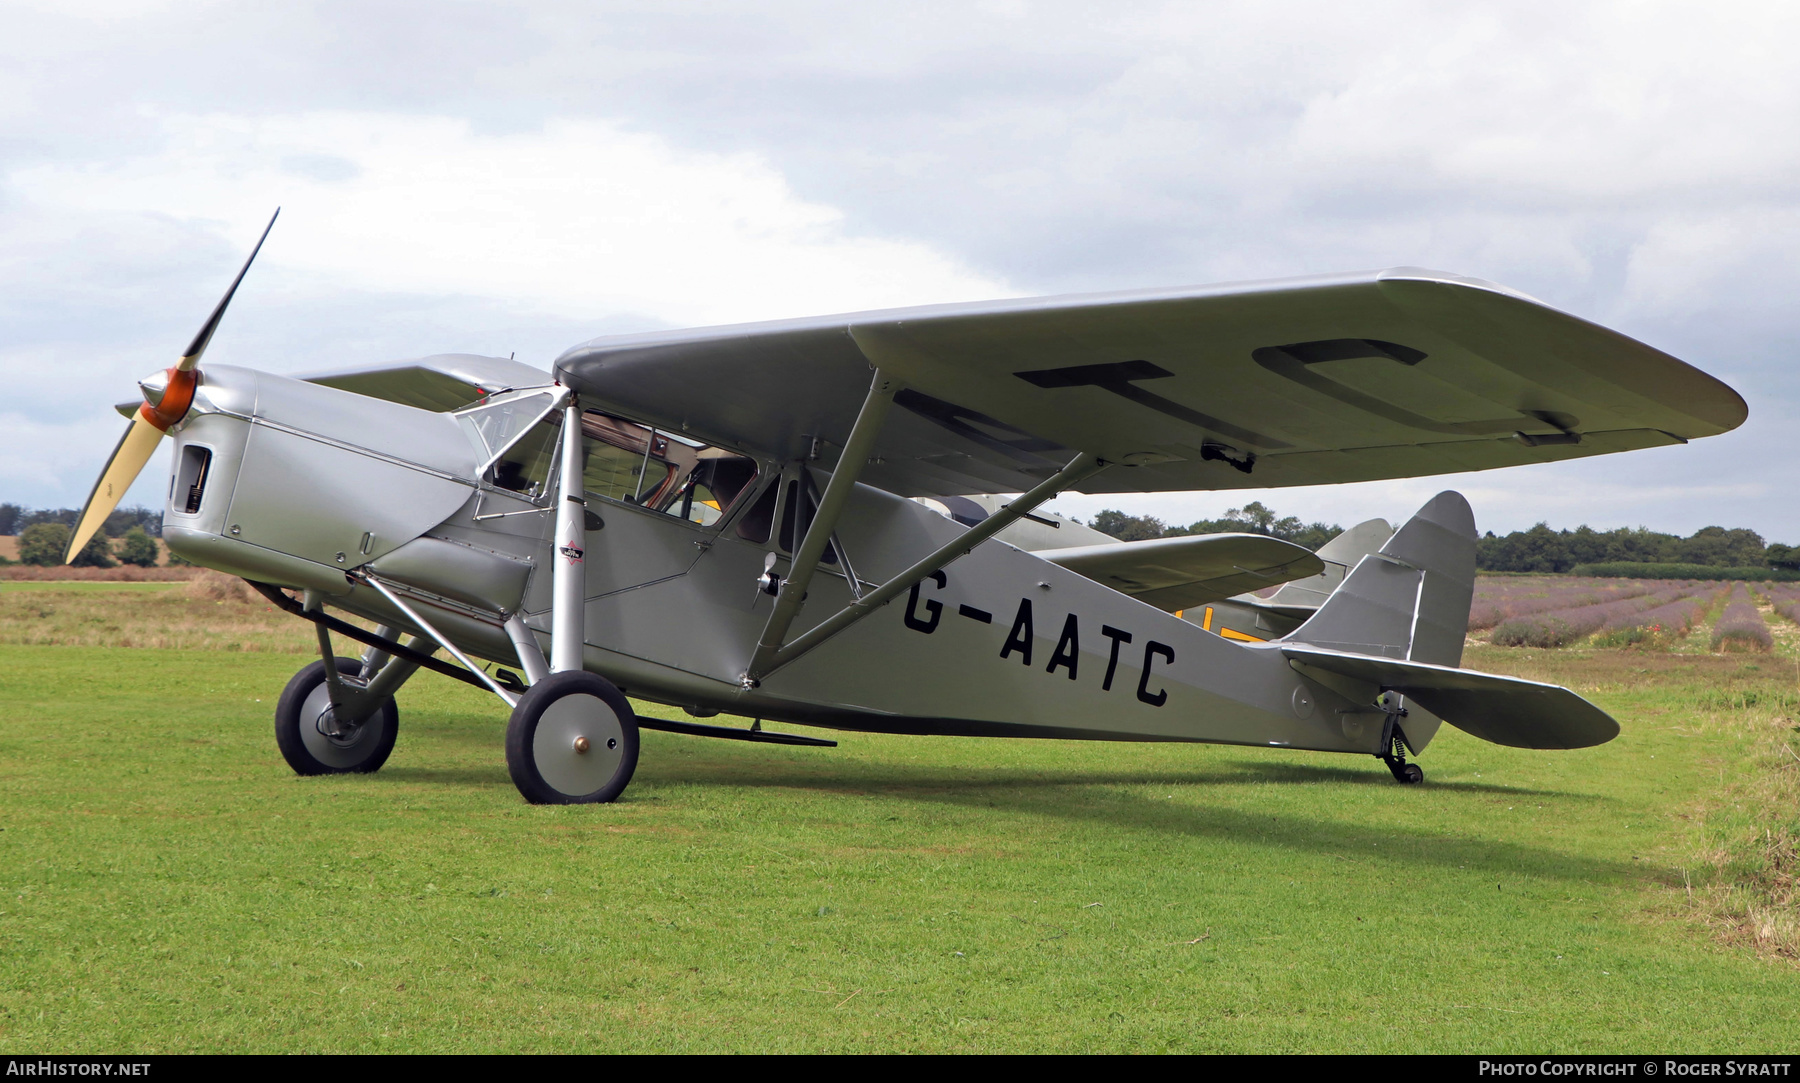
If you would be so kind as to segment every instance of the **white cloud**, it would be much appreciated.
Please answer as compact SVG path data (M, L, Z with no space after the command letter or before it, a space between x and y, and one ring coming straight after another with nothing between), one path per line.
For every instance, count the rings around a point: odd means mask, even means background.
M312 293L352 290L462 295L502 301L520 309L580 319L630 312L677 324L728 322L1009 294L1008 286L920 243L857 235L838 209L798 198L780 173L757 156L679 152L657 137L598 121L552 121L526 134L482 134L462 119L369 113L315 113L266 117L223 114L146 117L165 133L157 153L83 164L45 163L13 171L9 185L38 212L53 215L140 214L197 223L246 247L275 203L284 204L283 217L258 274L281 275L284 288Z
M285 217L214 353L281 370L451 349L509 352L541 364L567 343L632 324L684 325L986 295L1180 284L1416 263L1495 279L1635 335L1729 379L1752 403L1745 430L1683 448L1457 478L1259 495L1281 510L1347 522L1366 514L1406 515L1441 484L1464 486L1484 524L1749 525L1792 541L1800 515L1790 504L1784 405L1800 396L1790 362L1800 235L1800 6L1756 0L1708 7L1662 0L1307 3L917 3L900 12L791 0L771 4L607 5L556 2L439 7L426 23L404 2L107 6L92 18L18 9L0 52L0 254L0 370L30 417L71 419L89 383L128 386L183 341L276 201ZM1128 509L1177 520L1212 517L1249 493L1147 498ZM31 470L75 459L48 453Z
M134 379L172 361L226 283L276 202L285 204L281 220L210 357L287 371L461 349L502 353L519 344L537 347L520 358L545 366L556 351L618 323L694 325L1006 295L1011 290L921 243L857 235L837 209L798 198L778 171L754 156L681 153L657 138L600 122L552 122L529 134L483 135L461 120L362 113L320 113L269 117L225 115L148 117L164 134L157 152L81 163L49 162L15 170L6 178L14 204L0 222L0 279L13 284L6 321L13 331L0 371L31 408L32 421L15 418L0 474L9 499L42 505L79 500L117 436L109 404L135 396ZM153 463L127 500L160 503L161 470ZM534 321L544 332L518 335L517 327Z
M5 479L2 500L32 507L71 506L87 496L127 426L126 420L109 410L72 422L51 424L28 414L12 412L0 414L0 424L8 435L0 445L0 479ZM161 506L169 483L169 444L165 441L148 463L122 503L126 506Z

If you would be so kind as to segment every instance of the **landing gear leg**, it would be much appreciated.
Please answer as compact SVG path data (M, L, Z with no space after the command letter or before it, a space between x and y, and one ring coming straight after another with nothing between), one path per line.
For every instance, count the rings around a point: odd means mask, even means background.
M1407 746L1398 721L1407 715L1402 698L1390 693L1383 693L1380 706L1387 715L1381 745L1384 751L1376 755L1385 762L1397 783L1410 785L1421 783L1424 779L1424 773L1418 765L1406 762Z
M1391 753L1382 757L1396 781L1402 784L1416 784L1424 781L1424 773L1416 763L1408 763L1405 758L1405 747L1397 738L1393 743Z
M507 729L506 755L510 776L524 798L534 804L604 803L615 800L630 781L638 759L638 728L634 713L624 695L606 679L584 670L584 550L586 542L582 500L581 415L578 403L571 400L565 408L553 565L551 657L547 669L534 637L515 615L506 627L533 682L514 707Z

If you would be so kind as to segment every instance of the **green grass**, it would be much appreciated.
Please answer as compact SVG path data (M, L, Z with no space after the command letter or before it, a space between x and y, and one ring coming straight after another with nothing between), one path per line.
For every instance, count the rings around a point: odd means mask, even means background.
M1707 813L1755 772L1749 736L1720 721L1759 688L1793 703L1791 668L1748 669L1741 659L1476 649L1468 664L1581 683L1626 723L1619 741L1573 754L1506 750L1446 729L1425 755L1426 786L1402 789L1374 759L1223 748L843 735L840 749L764 747L645 732L638 776L619 805L531 808L510 787L500 745L505 716L487 696L426 675L403 690L400 744L379 775L296 779L274 751L269 715L296 655L3 645L0 656L0 1050L19 1051L1680 1051L1780 1051L1793 1047L1800 969L1727 937L1702 896Z

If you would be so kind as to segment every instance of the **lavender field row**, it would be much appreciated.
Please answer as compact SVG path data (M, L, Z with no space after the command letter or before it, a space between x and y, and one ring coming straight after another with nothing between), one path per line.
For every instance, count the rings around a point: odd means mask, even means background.
M1723 649L1765 651L1772 649L1773 641L1771 634L1745 584L1739 582L1733 586L1730 598L1720 618L1714 626L1711 644L1713 650Z
M1665 585L1662 581L1555 577L1529 577L1483 578L1477 580L1476 595L1471 610L1469 628L1472 632L1494 628L1510 619L1630 599L1651 593Z
M1723 600L1725 609L1711 629L1711 650L1769 651L1775 640L1759 606L1758 594L1781 616L1800 625L1800 585L1764 583L1753 589L1744 582L1577 579L1545 576L1478 579L1470 622L1470 633L1489 631L1488 641L1500 646L1561 647L1585 640L1596 646L1671 645L1685 641Z
M1764 586L1762 593L1769 599L1775 612L1790 621L1800 625L1800 584L1770 584Z

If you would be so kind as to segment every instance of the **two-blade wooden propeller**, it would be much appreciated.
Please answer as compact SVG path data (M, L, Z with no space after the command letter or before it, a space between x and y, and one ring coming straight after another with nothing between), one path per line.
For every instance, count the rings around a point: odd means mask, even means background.
M65 555L65 563L71 562L113 511L153 453L161 437L188 414L200 378L199 363L237 289L260 250L280 212L278 207L245 263L205 323L176 364L139 382L145 399L109 459L85 505Z

